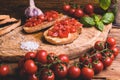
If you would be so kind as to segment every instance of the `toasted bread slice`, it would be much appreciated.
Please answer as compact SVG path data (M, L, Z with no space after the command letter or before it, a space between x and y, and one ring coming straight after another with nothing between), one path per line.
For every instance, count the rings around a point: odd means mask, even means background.
M0 20L0 25L7 23L14 22L18 20L14 18L7 18L5 19L1 21Z
M49 43L58 45L71 43L72 42L78 37L82 30L82 28L80 28L76 31L78 32L73 33L69 33L68 37L66 38L53 37L46 35L48 34L48 30L44 32L44 36L45 38Z
M11 17L8 15L0 15L0 20L3 20L9 18Z
M32 27L23 26L24 31L28 33L31 33L36 32L49 27L53 25L56 21L59 21L67 17L66 15L60 14L59 13L59 17L53 21L49 22L47 21Z
M0 30L0 36L1 36L9 32L19 26L20 26L21 22L21 20L19 20L15 22L14 23L7 26L1 27Z

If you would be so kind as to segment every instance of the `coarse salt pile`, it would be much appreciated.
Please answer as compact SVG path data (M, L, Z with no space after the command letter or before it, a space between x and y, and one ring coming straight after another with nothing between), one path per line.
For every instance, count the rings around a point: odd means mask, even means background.
M27 41L25 42L21 42L21 44L20 48L24 50L31 51L37 50L39 48L39 44L36 42L31 41Z

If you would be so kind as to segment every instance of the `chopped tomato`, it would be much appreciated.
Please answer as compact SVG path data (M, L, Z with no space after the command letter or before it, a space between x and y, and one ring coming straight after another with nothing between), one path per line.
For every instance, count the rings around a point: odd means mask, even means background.
M60 21L61 21L57 22L53 25L53 28L48 31L48 36L52 36L52 37L60 37L60 38L65 38L68 37L69 33L75 33L79 27L82 27L82 24L81 24L76 20L74 18L68 18ZM50 34L52 33L52 35L49 35ZM50 31L50 32L49 32ZM53 33L52 32L53 32Z
M36 26L36 25L40 24L45 21L49 21L49 22L54 20L54 19L58 18L58 12L51 10L53 11L48 11L43 14L45 15L41 15L34 17L32 17L26 20L25 26L30 27Z

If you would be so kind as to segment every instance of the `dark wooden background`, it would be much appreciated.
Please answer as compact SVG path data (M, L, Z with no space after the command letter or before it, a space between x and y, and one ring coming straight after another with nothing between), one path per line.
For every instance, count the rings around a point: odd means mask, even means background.
M22 15L23 17L25 9L29 6L29 0L0 0L0 14L11 14L9 15L14 16L20 18L21 18ZM97 5L98 1L98 0L34 0L37 7L41 9L42 11L51 10L56 10L60 12L62 11L62 7L64 3L64 2L68 2L71 1L72 4L73 2L78 4L81 5L87 4L89 1L89 3L93 3L93 4Z

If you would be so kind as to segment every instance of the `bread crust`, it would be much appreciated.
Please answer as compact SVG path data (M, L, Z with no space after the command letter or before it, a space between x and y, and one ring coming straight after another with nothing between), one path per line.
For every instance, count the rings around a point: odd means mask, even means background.
M44 37L49 43L57 45L67 44L72 42L77 38L78 38L79 35L82 31L82 27L81 27L74 33L69 33L68 37L66 38L52 37L47 35L48 33L49 28L47 31L45 31L43 35L44 35Z
M10 25L6 26L2 28L0 28L0 36L1 36L9 32L19 26L20 26L21 22L21 20L18 20L17 22Z
M5 19L1 21L0 20L0 25L7 23L14 22L18 20L14 18L7 18Z
M11 17L8 15L0 15L0 20L3 20L9 18Z
M67 18L67 16L62 14L59 14L59 16L56 20L49 22L47 21L35 26L31 27L23 26L23 30L28 33L31 33L39 31L46 28L50 27L57 21L59 21L65 18Z

